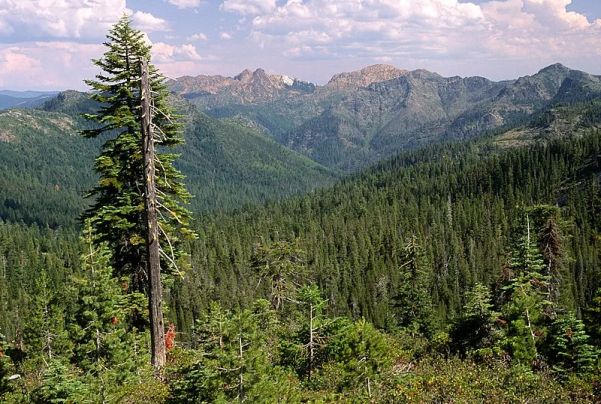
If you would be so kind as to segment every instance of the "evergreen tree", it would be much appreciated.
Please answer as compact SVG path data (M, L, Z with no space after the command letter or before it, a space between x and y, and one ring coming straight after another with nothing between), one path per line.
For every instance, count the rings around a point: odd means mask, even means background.
M140 72L141 62L150 60L150 47L145 41L143 33L132 28L130 18L125 16L108 32L105 55L93 63L103 71L95 79L85 81L94 91L92 98L100 104L98 113L85 115L87 119L96 123L95 127L82 132L88 137L108 136L95 163L95 168L100 176L98 184L91 193L95 200L84 216L90 219L99 243L107 243L112 253L112 265L116 276L131 276L133 290L144 290L147 284L146 263L146 213L144 199L144 160L142 150ZM191 198L181 181L183 177L173 165L176 154L160 152L156 154L156 181L158 198L161 256L164 268L172 271L178 268L177 263L183 254L180 245L182 236L194 236L189 227L189 212L182 206ZM184 143L180 128L168 102L168 95L163 76L150 64L150 82L153 106L152 113L156 141L160 148L177 146Z
M466 304L464 305L461 318L455 323L451 333L451 346L454 350L464 354L471 353L476 357L486 357L491 356L494 352L494 347L500 335L497 325L498 314L493 309L491 294L490 290L485 286L481 284L476 284L466 295Z
M351 388L358 388L366 393L369 398L374 392L374 383L382 375L384 370L393 360L392 350L387 337L363 319L353 322L349 324L332 337L327 347L329 361L320 372L320 379L325 380L333 380L336 385L328 387L341 391Z
M549 339L547 347L554 371L559 373L565 375L569 372L586 373L591 372L594 368L597 360L598 352L593 346L589 344L589 337L586 333L582 321L576 318L572 312L557 318L551 326L549 334Z
M31 397L31 401L37 404L58 403L94 402L89 399L94 396L89 389L89 386L80 378L80 374L71 366L58 359L52 359L43 373L43 378L41 384L34 389Z
M12 365L10 358L6 353L7 346L4 335L0 334L0 401L5 394L9 393L14 389L9 379L14 373L14 368Z
M322 313L326 305L326 301L321 296L319 288L315 285L301 287L298 293L298 301L303 306L304 310L307 314L306 324L303 328L304 340L303 346L305 351L306 362L305 366L307 378L310 380L318 361L320 351L325 346L324 341L323 328L327 326L326 319Z
M429 335L433 330L433 318L431 297L428 291L428 287L426 261L423 252L414 234L407 243L402 252L400 269L401 273L397 294L393 297L395 312L399 326L413 332L417 332Z
M529 218L526 214L522 234L511 253L509 264L509 278L506 284L502 289L505 293L506 303L501 310L507 322L507 326L505 343L515 361L526 363L531 363L539 357L538 347L539 341L544 338L545 329L544 324L552 308L552 304L548 299L548 276L543 275L545 264L536 244L536 239L532 236Z
M105 246L95 246L91 229L87 228L84 237L84 242L88 248L82 258L84 276L73 279L74 293L76 297L69 327L71 339L74 343L73 360L83 371L99 379L103 383L107 383L107 373L110 373L110 384L124 383L141 365L141 360L144 356L134 351L134 346L143 346L144 342L140 338L135 329L131 329L129 325L131 317L145 308L145 298L143 294L123 291L117 279L112 278L109 264L110 256ZM103 378L98 376L104 372Z
M284 402L297 401L297 391L290 375L271 361L275 355L275 346L269 344L268 336L273 330L271 324L275 317L267 301L258 301L253 310L248 309L235 313L223 309L217 304L212 304L211 309L198 323L197 331L201 348L199 361L181 370L182 378L175 383L171 400L178 403L191 402Z
M266 281L270 283L269 297L273 308L277 310L282 309L285 301L291 298L294 294L304 276L305 252L298 247L297 242L281 241L277 241L271 244L257 244L251 261L251 265L253 269L258 275L261 281Z
M588 331L592 338L592 339L596 346L601 347L601 288L599 288L594 295L590 306L585 312L585 318L587 321Z
M35 292L31 305L31 309L24 327L24 339L28 357L42 363L56 358L66 353L70 350L71 346L66 329L65 318L64 296L59 295L50 284L46 270L42 271L35 283Z

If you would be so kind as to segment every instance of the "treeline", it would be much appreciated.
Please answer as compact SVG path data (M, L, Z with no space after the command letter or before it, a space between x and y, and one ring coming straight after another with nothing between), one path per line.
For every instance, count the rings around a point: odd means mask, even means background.
M0 112L0 126L5 132L6 140L0 138L0 220L54 228L75 228L80 226L80 217L92 200L86 196L96 180L93 168L94 157L99 151L104 138L92 140L85 139L76 132L91 125L82 121L81 112L90 109L90 102L83 93L72 99L64 95L51 103L63 105L54 109L68 113L32 110ZM216 121L186 105L182 109L186 112L188 121L185 129L186 145L177 150L181 155L176 164L186 176L186 182L194 196L190 208L197 213L217 210L226 211L248 204L255 204L299 194L334 183L338 176L308 159L279 145L256 130L235 122Z
M492 286L496 284L507 261L512 236L523 223L521 212L534 209L533 233L542 237L547 220L556 220L561 234L562 261L561 265L560 298L565 306L578 311L589 303L599 283L599 235L601 227L601 201L599 189L600 153L600 134L596 132L580 139L554 142L525 149L513 149L500 153L492 152L485 142L430 147L421 151L406 153L362 174L344 181L330 189L229 215L207 215L198 220L199 241L192 245L192 267L185 281L174 290L173 314L178 313L178 328L186 331L211 300L218 300L232 306L244 306L262 293L249 268L256 245L281 240L295 241L307 253L306 264L311 277L325 293L333 314L368 319L381 328L387 325L392 299L399 287L402 246L414 237L422 248L427 262L428 290L441 325L461 312L464 293L477 283ZM542 204L555 206L547 210L534 208Z
M601 235L601 134L594 132L579 139L561 140L528 148L496 152L483 142L437 146L405 154L323 191L230 214L205 215L197 220L198 239L188 245L191 253L185 278L167 278L169 363L161 380L154 378L147 360L148 333L143 296L129 291L126 279L112 278L108 251L91 243L87 232L81 241L75 231L57 231L4 223L0 225L0 398L13 402L167 402L230 401L285 402L354 400L435 402L456 401L518 401L536 397L542 401L591 401L598 400L601 296L598 291Z

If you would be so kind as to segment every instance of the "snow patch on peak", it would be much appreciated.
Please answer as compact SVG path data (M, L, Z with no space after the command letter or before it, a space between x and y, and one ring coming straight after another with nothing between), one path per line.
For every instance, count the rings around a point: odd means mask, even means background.
M292 86L293 85L295 80L288 76L284 75L281 78L283 83L288 86Z

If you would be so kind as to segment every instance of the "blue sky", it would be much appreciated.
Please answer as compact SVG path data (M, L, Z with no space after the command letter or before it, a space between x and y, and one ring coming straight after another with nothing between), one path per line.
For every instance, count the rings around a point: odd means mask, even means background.
M145 31L153 45L154 61L167 76L210 74L234 75L244 69L261 67L270 72L285 74L321 84L337 72L354 70L375 63L386 63L407 69L424 68L445 75L479 75L498 80L534 73L544 66L557 62L596 74L601 74L601 0L220 0L0 0L0 89L85 89L83 79L92 77L95 72L89 60L101 55L104 36L109 27L124 13L131 15L135 26Z

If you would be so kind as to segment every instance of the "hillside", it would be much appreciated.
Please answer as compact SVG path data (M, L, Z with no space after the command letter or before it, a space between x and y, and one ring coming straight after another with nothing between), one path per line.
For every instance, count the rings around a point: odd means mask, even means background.
M100 141L84 139L77 133L85 124L79 115L94 108L82 93L67 92L48 102L39 110L12 110L0 112L0 168L4 174L0 180L0 219L55 226L75 223L86 204L83 196L94 184L93 159L98 152ZM297 193L302 193L333 182L337 175L301 155L286 149L257 131L233 121L218 121L190 108L187 114L185 132L186 144L178 161L194 198L191 207L195 211L238 208L244 204L276 199Z
M550 205L532 216L545 212L531 231L538 233L550 208L559 206L566 257L572 257L563 263L561 286L562 303L572 307L584 307L598 286L601 240L601 139L599 131L590 131L581 138L507 149L492 147L489 142L472 142L441 146L431 146L416 152L406 152L365 172L314 194L257 207L232 215L205 215L199 225L200 239L194 249L193 260L194 270L185 284L176 304L185 307L179 324L191 324L189 320L205 306L205 295L226 303L234 295L243 306L256 295L252 271L248 272L256 242L267 243L279 240L297 240L299 248L306 250L309 272L329 300L329 306L336 314L366 318L384 328L390 320L392 300L400 286L401 250L414 235L423 251L429 288L427 293L434 305L438 321L443 324L461 310L463 293L476 283L495 285L500 279L518 230L523 227L521 211L543 205Z
M313 91L304 93L288 92L280 96L274 92L269 98L246 96L244 101L236 100L235 93L224 90L214 93L207 89L202 96L183 92L179 78L171 87L177 93L184 93L188 99L216 117L239 117L269 134L280 143L304 154L323 165L352 172L391 156L401 150L435 142L476 137L488 131L500 128L511 128L556 105L599 99L601 95L601 78L556 64L540 70L537 74L497 83L481 77L445 77L423 70L407 71L384 65L376 65L354 72L337 74L324 86L316 86ZM206 86L207 77L202 79L184 78L180 81L190 86L194 83L198 91ZM263 81L247 74L252 85L246 87L249 93Z
M16 91L0 90L0 110L14 108L34 108L39 106L48 100L56 96L57 92L47 92L25 91Z
M319 401L327 394L326 402L351 401L359 396L377 402L435 402L442 396L449 401L470 402L485 401L518 402L544 397L544 401L596 402L593 380L571 368L548 372L547 367L566 363L557 357L553 340L570 334L589 332L597 347L601 338L593 315L595 289L599 287L601 256L601 136L597 130L578 139L554 141L546 145L491 151L489 143L475 142L429 147L420 151L407 152L326 190L233 213L205 213L197 224L199 239L190 243L191 265L184 277L166 285L168 318L177 330L177 346L170 354L169 383L149 382L163 402L186 402L188 397L209 396L231 391L225 381L233 379L226 366L239 358L241 340L248 341L242 354L257 360L244 376L259 378L261 398L265 396L264 384L281 376L268 393L287 402ZM87 317L101 312L107 327L103 335L137 338L135 333L125 332L109 296L122 290L122 282L110 282L105 267L87 269L88 246L71 229L55 231L0 222L0 255L4 263L0 286L0 326L10 342L10 360L30 365L44 352L45 329L54 332L53 355L76 358L80 351L70 351L67 338L81 338L78 330L87 326ZM520 346L530 346L531 333L519 333L523 315L513 307L521 302L505 293L516 281L507 273L518 266L512 263L525 233L533 235L530 245L543 249L548 222L558 233L560 260L538 252L536 256L550 271L554 293L551 314L542 315L536 290L528 290L529 316L535 316L537 354L532 366L516 359ZM276 268L284 264L306 277L300 282L316 285L315 329L319 331L311 383L307 383L306 346L309 309L293 296L280 311L270 308L271 287L256 269L264 258ZM89 389L69 393L98 397L97 377L86 378L64 366L56 369L65 384L76 380ZM121 374L143 368L146 357L133 351L127 357L131 370L123 370L121 356L116 366ZM585 312L584 320L571 320L565 328L557 328L570 312ZM140 383L132 389L111 391L112 396L137 396ZM370 357L369 389L365 387L364 367L357 367ZM408 276L408 263L418 266L418 284ZM482 314L473 315L473 304L480 304ZM133 344L126 343L110 349L129 349ZM217 385L205 386L206 377ZM148 340L134 339L140 347ZM594 363L595 354L584 363Z

